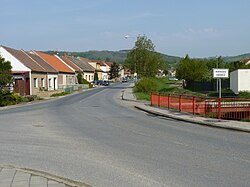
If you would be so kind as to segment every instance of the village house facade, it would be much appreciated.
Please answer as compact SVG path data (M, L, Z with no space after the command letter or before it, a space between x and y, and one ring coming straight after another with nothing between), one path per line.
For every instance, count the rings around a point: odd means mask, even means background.
M81 58L79 58L71 56L65 56L65 58L66 58L76 65L82 69L82 72L83 78L89 82L90 82L94 81L94 77L95 69L86 62Z
M7 60L11 62L14 85L14 91L20 94L21 95L39 95L40 92L50 90L49 87L49 81L52 76L55 80L57 80L58 73L54 68L50 66L44 61L35 55L30 53L23 50L18 50L3 46L1 46L1 55ZM55 85L51 90L55 90L57 89L56 82Z
M44 60L49 64L55 68L58 72L58 87L61 87L65 85L72 85L76 84L77 80L76 75L74 69L68 66L61 60L58 57L54 56L41 52L33 50L32 52L40 57Z

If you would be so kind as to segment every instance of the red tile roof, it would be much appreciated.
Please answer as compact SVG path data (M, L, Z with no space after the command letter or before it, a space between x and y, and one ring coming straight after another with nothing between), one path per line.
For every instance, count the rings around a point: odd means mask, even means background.
M47 73L57 73L59 72L48 63L42 59L42 58L35 54L30 52L25 52L27 55L35 61L36 61L36 63L40 65L45 69Z
M113 62L106 62L106 63L110 68L113 64Z
M91 60L91 62L95 62L99 64L101 66L106 66L104 62L105 61L99 60Z
M82 71L82 69L72 62L67 56L68 55L65 55L59 58L63 59L62 60L75 70L75 71L80 72Z
M42 58L48 63L52 66L58 71L64 73L76 73L72 70L60 60L55 56L49 55L41 52L35 51L34 52Z

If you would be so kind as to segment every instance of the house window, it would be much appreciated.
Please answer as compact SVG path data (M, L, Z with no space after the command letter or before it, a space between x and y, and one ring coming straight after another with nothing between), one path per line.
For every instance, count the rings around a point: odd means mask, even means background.
M89 75L89 82L91 78L91 75Z
M34 88L38 88L38 79L36 78L34 78Z
M87 80L87 75L85 75L85 79Z
M41 78L41 86L42 88L46 86L45 85L44 78Z

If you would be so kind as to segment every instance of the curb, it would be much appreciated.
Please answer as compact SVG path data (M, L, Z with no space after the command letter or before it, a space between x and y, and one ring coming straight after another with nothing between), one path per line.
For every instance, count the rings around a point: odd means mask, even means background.
M26 168L18 168L14 166L10 165L0 165L0 167L8 169L14 169L21 172L31 174L33 176L37 176L42 177L56 182L66 185L64 186L73 187L91 187L91 186L87 184L82 182L76 181L66 178L55 175L42 171L35 170Z
M136 109L152 114L173 119L180 121L188 122L191 123L199 125L203 125L217 128L231 130L242 132L250 133L250 130L244 129L245 128L236 127L232 127L221 124L217 124L209 122L198 121L196 120L180 118L180 117L169 114L165 114L158 112L146 109L142 107L138 106L134 106Z

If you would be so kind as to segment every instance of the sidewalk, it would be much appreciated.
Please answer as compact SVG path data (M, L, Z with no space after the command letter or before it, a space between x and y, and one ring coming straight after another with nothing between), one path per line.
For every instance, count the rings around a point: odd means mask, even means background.
M122 98L123 100L133 102L133 106L138 109L146 112L160 116L161 116L178 120L197 124L210 126L214 127L227 129L240 131L249 132L250 134L250 123L230 120L221 120L219 123L218 119L201 117L186 113L182 113L162 108L154 107L150 106L150 102L143 102L137 101L132 91L132 87L128 87L130 88L125 89L122 94Z
M90 186L83 183L64 178L49 174L49 173L38 171L22 168L16 168L12 166L1 166L0 164L0 187L29 187L82 187L90 187Z

